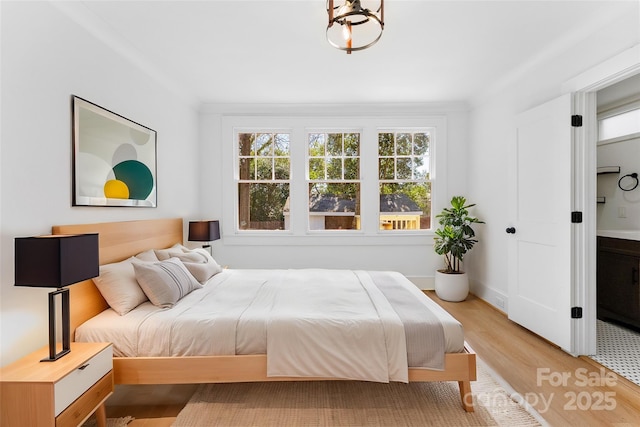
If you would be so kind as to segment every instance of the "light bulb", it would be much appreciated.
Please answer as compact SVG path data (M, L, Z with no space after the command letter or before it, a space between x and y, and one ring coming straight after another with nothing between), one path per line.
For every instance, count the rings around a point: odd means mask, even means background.
M351 42L352 34L351 24L349 21L345 21L345 23L343 26L342 33L344 40Z

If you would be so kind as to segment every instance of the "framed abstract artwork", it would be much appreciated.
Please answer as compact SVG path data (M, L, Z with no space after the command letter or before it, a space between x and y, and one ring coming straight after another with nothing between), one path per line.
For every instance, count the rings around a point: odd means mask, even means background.
M110 206L157 207L157 178L156 174L157 142L157 135L155 131L74 95L72 103L73 127L72 131L73 147L73 206Z

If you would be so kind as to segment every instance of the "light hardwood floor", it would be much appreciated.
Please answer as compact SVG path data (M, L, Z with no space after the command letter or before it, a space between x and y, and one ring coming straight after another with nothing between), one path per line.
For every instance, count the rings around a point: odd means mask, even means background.
M640 426L640 387L621 378L586 357L574 358L532 333L507 319L505 315L478 298L471 295L465 302L452 303L439 300L433 292L427 292L428 296L440 304L463 324L467 341L481 359L541 414L551 426L616 426L623 427ZM136 417L129 427L169 427L181 409L195 389L194 385L176 386L118 386L114 395L107 403L107 417L130 416Z
M478 298L471 296L463 303L452 303L439 300L433 292L427 292L429 296L440 304L463 324L467 341L480 358L541 414L551 426L640 426L640 387L602 367L587 357L573 357L522 327L508 320L506 316Z

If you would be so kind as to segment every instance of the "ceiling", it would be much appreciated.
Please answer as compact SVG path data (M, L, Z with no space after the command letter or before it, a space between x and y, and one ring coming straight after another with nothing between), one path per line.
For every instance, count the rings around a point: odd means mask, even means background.
M251 1L244 0L174 1L85 1L65 2L64 7L89 30L107 41L157 78L198 102L211 103L407 103L470 101L499 86L529 67L551 58L617 16L638 11L634 1L480 1L386 0L385 5L385 31L380 41L371 48L349 55L330 46L325 37L327 17L325 0Z

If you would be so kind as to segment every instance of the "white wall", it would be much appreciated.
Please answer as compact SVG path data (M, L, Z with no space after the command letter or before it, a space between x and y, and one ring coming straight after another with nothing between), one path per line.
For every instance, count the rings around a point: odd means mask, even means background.
M221 135L223 118L235 115L258 116L275 115L279 117L321 117L329 114L341 117L340 112L353 116L353 110L363 117L396 115L401 120L407 117L446 116L446 147L443 143L446 172L437 176L444 185L442 193L434 206L434 213L439 212L449 201L452 195L465 194L467 178L466 174L468 127L467 105L459 103L433 105L396 105L338 106L304 105L256 106L207 105L203 107L201 124L202 162L204 162L202 179L206 184L206 188L201 195L203 212L208 219L225 219L221 225L223 235L221 240L213 243L214 256L221 264L236 268L294 268L323 267L366 269L388 269L402 272L422 288L431 288L435 270L442 267L442 258L434 253L432 235L394 237L366 236L332 237L324 236L259 239L233 237L233 223L234 200L220 184L225 180L222 172L231 174L232 151L222 145L234 143ZM362 159L366 163L372 159Z
M198 144L198 114L184 97L160 84L124 56L89 33L48 2L1 2L1 121L1 206L0 345L0 365L5 365L47 343L47 289L14 287L14 237L48 234L52 225L172 217L187 217L197 212L199 183L196 167ZM123 208L71 207L71 97L72 93L156 130L158 134L158 208Z
M597 204L597 230L640 230L640 186L631 191L622 191L618 185L618 181L623 176L634 172L640 174L640 138L626 140L597 146L597 158L598 166L620 166L621 174L604 174L598 175L597 186L597 195L605 198L605 204ZM631 185L635 182L630 178L626 178L622 183ZM625 213L620 212L621 208Z
M597 229L602 230L614 229L619 230L640 230L640 186L634 190L625 192L618 187L618 181L622 176L635 172L640 174L640 137L603 144L599 143L597 150L597 166L620 166L621 174L606 174L598 175L597 182L597 195L605 197L606 203L597 205ZM598 113L600 113L609 109L640 100L640 73L601 90L597 92ZM634 183L629 177L623 183ZM624 214L621 213L619 208L624 208Z
M475 100L470 116L469 189L470 199L478 204L477 215L486 220L487 224L479 229L478 235L480 242L474 249L474 255L469 264L472 281L472 289L475 293L501 309L508 310L507 289L507 235L504 229L509 226L507 192L509 146L515 141L515 126L517 114L561 95L563 84L575 76L620 53L640 42L638 27L639 4L629 3L629 13L596 24L592 23L592 31L571 43L560 41L548 51L554 54L544 55L495 85L481 98ZM504 304L498 303L498 299L504 300ZM540 165L541 174L545 165ZM564 49L557 48L566 45Z

